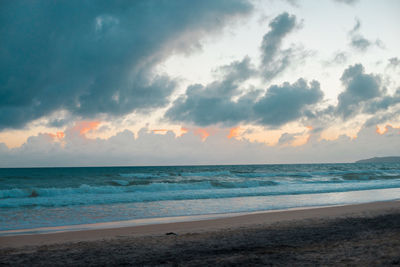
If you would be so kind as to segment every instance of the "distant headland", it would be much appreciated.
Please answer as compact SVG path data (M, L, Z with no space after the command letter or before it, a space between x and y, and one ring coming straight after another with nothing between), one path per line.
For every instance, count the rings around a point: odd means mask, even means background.
M400 156L391 156L389 157L377 157L366 159L356 161L356 163L400 163Z

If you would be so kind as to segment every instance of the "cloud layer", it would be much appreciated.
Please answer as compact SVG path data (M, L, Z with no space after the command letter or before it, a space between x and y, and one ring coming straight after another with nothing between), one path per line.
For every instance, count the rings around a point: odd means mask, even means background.
M206 33L217 31L232 17L249 13L251 6L246 0L192 1L175 0L171 1L149 1L62 1L57 3L50 1L11 1L2 3L0 11L0 34L2 38L0 45L0 129L22 127L29 122L58 110L65 110L73 114L84 117L92 117L100 114L117 115L164 106L168 103L168 98L175 88L175 82L166 76L154 75L153 67L172 53L188 53L200 46L199 40Z
M184 94L175 101L164 116L172 121L189 123L201 126L207 126L215 124L230 126L242 123L276 127L303 117L314 109L312 105L316 105L323 99L323 93L317 80L309 83L301 78L291 84L287 82L280 85L272 85L266 89L244 88L243 82L253 77L261 77L265 80L269 80L286 70L293 59L293 48L281 49L284 38L298 26L296 17L285 12L272 19L269 25L269 31L264 35L261 45L261 64L258 68L252 65L248 56L241 61L234 61L229 65L221 67L219 71L225 74L219 79L207 85L195 84L189 86Z
M178 137L172 132L168 132L164 135L154 133L144 128L135 136L131 131L127 130L118 133L108 139L88 139L81 130L87 128L88 124L80 124L65 132L65 136L56 136L48 134L42 134L30 137L23 146L13 149L8 149L4 144L0 143L0 167L25 166L99 166L122 165L126 166L139 165L171 165L194 164L254 164L277 163L304 163L327 162L352 162L359 159L377 156L397 155L400 144L399 130L388 125L382 134L378 134L375 127L363 128L355 140L344 135L334 141L319 141L317 135L310 135L308 143L302 146L295 147L286 145L293 139L294 135L283 135L278 146L268 146L263 143L251 142L234 138L228 138L228 131L221 131L211 134L204 140L194 131L190 131L182 136Z
M292 84L286 82L280 85L274 85L269 87L266 91L262 90L248 90L243 94L241 88L242 82L251 77L255 72L247 57L241 61L237 61L227 66L222 67L226 72L225 76L219 81L215 81L205 86L199 84L191 85L187 88L186 92L177 99L165 115L167 119L177 122L181 122L204 126L219 124L230 126L242 123L249 124L251 123L269 126L279 126L303 117L312 106L322 100L323 96L319 83L315 81L308 83L304 79L300 79Z
M160 72L164 67L186 82L185 71L179 77L179 56L172 59L172 67L167 59L176 55L188 55L200 49L204 37L217 33L226 25L250 13L253 7L247 0L189 1L183 0L157 1L101 1L67 1L54 3L47 1L12 1L3 3L0 12L0 130L8 146L14 132L10 128L21 129L30 122L32 134L26 129L21 139L45 131L54 131L32 136L21 147L10 149L0 142L0 166L41 165L105 165L254 163L275 163L326 161L350 161L371 156L394 154L399 140L398 129L388 126L384 135L375 132L377 125L400 122L400 90L396 77L388 77L398 72L400 64L389 43L387 50L373 48L383 43L364 37L359 19L352 28L352 16L338 24L341 29L353 29L339 37L333 32L331 37L341 43L331 43L337 47L322 46L319 38L330 34L313 37L318 32L308 25L316 20L303 21L300 2L288 1L301 9L291 8L298 16L285 12L287 4L265 26L255 39L252 33L244 36L251 41L257 40L253 47L244 45L252 58L228 49L231 55L219 54L211 41L210 51L200 55L216 56L205 64L240 58L217 69L213 80L199 84L195 79L177 95L178 81ZM183 126L190 128L185 135L178 136L166 130ZM311 48L318 47L312 58L302 61L307 54L302 42ZM241 45L242 30L239 26L229 33L238 37L232 38ZM145 128L136 134L124 128L137 129L147 123L156 127L153 131ZM140 122L129 121L123 115L139 112ZM333 0L353 6L356 0ZM91 139L86 136L106 136L115 135L107 139ZM203 64L203 61L190 56L190 63ZM43 123L59 129L43 130ZM304 66L299 75L289 71ZM352 7L330 4L350 11ZM325 55L333 55L329 63L325 60ZM362 126L357 138L352 135ZM321 137L333 138L338 140L327 141ZM325 100L323 91L332 98ZM75 121L92 120L78 123L70 127ZM354 138L339 136L344 133ZM46 117L45 122L35 120ZM376 58L369 55L376 52ZM149 119L143 117L152 113Z

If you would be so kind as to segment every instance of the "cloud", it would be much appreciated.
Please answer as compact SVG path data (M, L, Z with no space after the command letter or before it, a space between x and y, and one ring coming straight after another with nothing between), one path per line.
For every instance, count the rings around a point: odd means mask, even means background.
M62 126L67 124L69 121L69 120L65 118L59 119L55 118L57 119L52 119L48 122L47 126L51 127L55 127L57 128L62 127Z
M364 123L364 127L371 127L376 126L376 125L390 122L392 120L399 121L400 117L399 115L400 113L400 108L399 108L394 112L388 112L380 113L376 114L370 118Z
M216 31L225 25L229 19L249 13L251 6L246 0L192 1L175 0L165 1L142 1L64 1L55 3L51 1L12 1L2 4L0 11L0 34L2 38L0 45L0 120L0 130L6 128L19 128L31 121L49 115L55 111L64 110L75 116L90 118L103 114L113 116L165 106L176 85L175 81L164 75L154 73L154 67L173 53L188 53L200 47L200 39L206 34ZM63 120L53 120L54 125L61 125Z
M362 64L355 64L347 67L344 71L341 77L342 84L346 88L339 94L337 106L329 106L323 110L320 110L314 113L314 119L311 115L312 122L324 128L335 123L337 116L343 121L349 121L358 115L363 115L370 116L364 121L359 121L366 127L371 127L378 124L387 123L391 121L400 121L400 87L393 93L389 93L389 90L383 84L381 76L373 73L367 74Z
M340 65L344 65L345 63L349 61L350 55L349 53L341 51L338 51L334 52L330 59L326 60L324 60L320 63L324 66L322 67L328 67Z
M239 137L241 129L240 126L236 126L238 127L234 127L229 130L229 135L228 133L227 138L234 138Z
M287 3L294 7L300 7L300 5L299 0L286 0Z
M359 19L356 19L356 22L352 30L349 31L350 43L351 47L362 52L364 52L369 48L374 45L378 46L380 48L384 48L385 46L383 42L381 40L377 39L375 42L367 39L361 34L359 32L361 27L361 23Z
M362 51L368 50L366 49L371 46L372 43L368 40L360 35L357 35L352 37L351 42L352 47L353 47Z
M341 64L339 65L346 63L348 59L348 57L349 57L347 53L343 52L336 52L332 60L332 62L336 64Z
M396 57L393 57L388 59L389 62L387 67L390 68L394 68L394 69L400 66L400 59Z
M279 86L275 85L270 87L264 96L257 101L254 105L254 109L256 117L255 120L261 124L266 125L279 126L305 116L309 108L319 103L323 98L323 93L320 88L320 84L316 81L313 81L308 85L304 79L300 79L295 82L296 83L290 84L286 82Z
M360 0L334 0L335 2L340 3L351 5L357 4L356 3Z
M263 37L261 47L262 57L261 59L263 77L268 81L284 71L290 64L294 55L294 48L282 49L282 44L283 40L289 33L293 32L295 28L299 26L297 22L296 17L285 12L279 15L272 20L269 24L270 30Z
M350 30L349 35L351 38L351 45L352 47L362 51L365 51L370 45L371 47L372 42L363 37L359 32L361 25L361 23L359 19L356 19L356 23L351 31Z
M232 125L247 119L251 111L249 109L253 98L250 93L242 97L236 102L231 100L232 97L240 93L239 88L242 82L253 76L254 71L249 58L245 58L241 61L236 61L226 66L221 67L220 70L224 74L221 80L212 82L206 86L198 84L190 85L187 89L185 93L176 99L170 109L166 112L165 117L173 121L193 123L200 126L206 126L218 123L223 123L227 125Z
M364 112L372 114L374 114L380 111L385 111L392 107L393 107L399 103L400 103L400 89L399 87L393 95L382 95L380 98L374 99L367 104L369 105L365 105L364 110Z
M81 135L85 135L87 133L97 129L100 124L100 122L98 121L83 121L75 124L75 126L70 130L73 132L77 133Z
M252 87L245 89L242 84L250 78L260 76L271 78L277 75L289 66L293 49L283 50L281 48L283 38L298 26L295 16L289 14L285 12L274 18L270 23L270 31L264 35L261 47L262 53L260 70L258 70L252 65L248 56L240 61L235 61L228 65L220 67L218 71L223 74L220 78L205 86L200 84L193 84L187 87L186 92L177 98L164 116L171 121L206 126L220 124L231 127L241 123L251 123L260 125L276 127L311 114L312 106L322 100L323 95L318 82L312 81L309 86L303 78L292 84L286 82L281 85L273 85L266 90L256 89Z
M359 112L363 104L369 100L374 99L382 95L381 86L381 80L379 76L372 74L366 74L363 65L357 64L348 67L343 73L341 77L342 84L345 86L345 91L339 94L338 99L337 113L345 119Z
M271 86L265 91L253 89L244 91L240 89L241 83L252 76L253 72L253 68L248 58L246 58L241 61L236 61L220 69L229 70L221 80L213 82L205 86L199 84L191 85L187 88L186 92L175 100L170 108L166 112L165 117L170 120L176 122L183 122L203 126L222 124L226 126L232 126L242 123L251 123L276 127L305 116L308 110L322 99L323 95L318 82L313 81L309 84L304 79L300 79L292 84L286 82L281 85L275 85Z
M296 133L290 134L292 133L283 133L280 137L278 141L278 144L281 145L289 144L289 143L293 142L298 134Z
M192 130L179 138L171 131L163 135L154 133L148 129L144 128L136 135L127 129L107 139L90 139L80 135L71 138L67 135L72 132L66 131L64 146L46 134L40 134L29 138L24 145L18 148L8 149L4 144L0 143L0 167L60 166L113 166L120 165L124 166L137 165L216 164L253 164L284 163L351 162L359 159L380 156L397 155L400 144L399 128L388 127L383 135L376 133L376 126L361 129L356 139L343 136L336 140L330 141L322 140L318 142L319 136L312 136L306 144L297 147L289 146L268 146L262 143L250 142L245 139L227 138L228 131L221 131L211 135L203 141ZM290 140L290 136L283 135L282 139Z

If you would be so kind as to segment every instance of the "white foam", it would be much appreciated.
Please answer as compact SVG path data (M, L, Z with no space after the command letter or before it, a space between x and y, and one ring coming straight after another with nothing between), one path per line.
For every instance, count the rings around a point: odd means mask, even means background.
M216 187L210 182L189 183L189 184L154 183L149 185L127 186L95 186L83 185L78 188L56 188L36 189L38 195L34 197L29 196L29 191L23 196L6 198L0 199L0 207L7 208L12 208L28 206L58 206L81 205L89 205L119 203L127 203L170 200L199 199L225 198L251 196L260 196L294 194L308 194L362 190L393 188L400 187L400 180L397 179L382 181L366 181L331 183L322 183L284 184L259 186L255 181L252 186L226 188L228 187Z

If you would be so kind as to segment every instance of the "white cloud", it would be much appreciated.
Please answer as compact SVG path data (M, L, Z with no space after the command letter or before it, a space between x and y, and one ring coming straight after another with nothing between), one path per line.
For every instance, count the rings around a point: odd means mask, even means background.
M268 146L263 143L251 142L244 139L227 138L228 131L217 131L212 134L204 141L192 131L178 138L172 131L163 135L154 133L145 128L141 129L136 137L128 129L118 133L108 139L89 139L77 132L68 131L62 142L57 142L48 133L30 137L24 145L18 148L9 149L0 143L0 167L59 166L108 166L123 165L127 166L136 165L181 165L204 164L253 164L286 163L349 162L364 158L379 156L397 155L400 144L400 134L399 129L388 126L384 134L378 134L375 127L363 128L355 139L343 136L333 141L319 140L319 135L311 135L308 143L302 146Z

